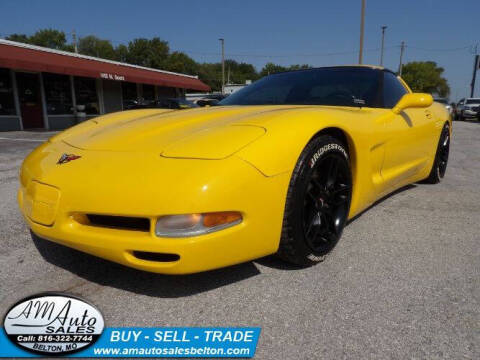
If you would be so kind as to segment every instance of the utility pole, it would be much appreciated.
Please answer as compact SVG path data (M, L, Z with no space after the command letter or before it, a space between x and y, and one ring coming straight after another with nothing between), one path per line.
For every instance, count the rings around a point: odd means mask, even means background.
M360 33L360 38L359 57L359 64L362 64L363 62L363 54L364 34L364 30L365 10L365 0L362 0L361 9L361 14Z
M74 47L74 52L77 53L78 53L77 40L76 32L74 29L72 32L72 40Z
M388 26L383 26L381 27L382 33L381 48L380 65L381 66L383 66L383 62L384 48L384 43L385 31L387 27Z
M474 66L471 84L470 83L471 90L470 97L474 97L475 84L476 78L476 74L477 70L480 65L480 60L478 52L478 42L476 45L471 47L470 51L474 56Z
M224 48L224 40L225 39L221 38L218 40L221 42L222 60L222 87L221 91L223 95L225 83L225 65Z
M471 92L470 97L473 98L474 96L475 86L476 76L477 70L480 65L479 59L480 61L480 55L476 54L474 60L474 66L472 79L471 86Z
M403 41L401 42L400 57L399 68L398 72L399 76L402 76L403 58L404 51L405 47L405 42Z

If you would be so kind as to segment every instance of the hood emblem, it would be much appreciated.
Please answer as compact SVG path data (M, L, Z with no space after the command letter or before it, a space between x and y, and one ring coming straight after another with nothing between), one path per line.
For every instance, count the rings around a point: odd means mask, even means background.
M81 156L76 155L72 154L68 154L64 153L65 154L62 154L57 163L58 164L64 164L77 159L81 158Z

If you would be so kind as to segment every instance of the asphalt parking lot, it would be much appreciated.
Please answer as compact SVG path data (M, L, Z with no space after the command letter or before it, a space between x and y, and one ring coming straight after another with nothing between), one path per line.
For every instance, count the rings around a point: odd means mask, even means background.
M22 160L40 141L49 137L52 133L32 132L0 133L0 313L4 313L16 300L31 294L49 290L64 291L80 295L97 305L104 315L108 326L258 326L263 327L255 359L405 359L480 359L480 122L454 122L449 167L444 181L438 185L415 184L400 191L371 207L348 225L340 243L326 261L312 268L302 269L291 268L271 257L220 270L188 276L165 276L141 272L110 263L45 241L32 241L16 206L17 174Z

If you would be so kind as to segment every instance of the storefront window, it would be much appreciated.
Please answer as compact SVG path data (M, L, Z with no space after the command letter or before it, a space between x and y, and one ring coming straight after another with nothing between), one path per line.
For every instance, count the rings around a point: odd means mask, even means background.
M137 86L135 83L125 82L123 83L122 84L122 93L123 105L123 109L128 109L135 105L137 101Z
M176 90L175 88L167 87L157 87L158 91L159 97L176 97Z
M0 68L0 115L15 115L16 113L15 108L13 91L10 72L9 69Z
M71 93L70 80L67 75L63 75L44 73L43 78L47 107L47 113L51 115L66 114L72 114L73 112L72 94Z
M77 109L82 112L85 112L86 114L95 115L100 113L99 109L99 105L97 93L96 88L96 82L94 78L75 77L74 80L75 93L76 99Z
M144 84L143 87L143 96L144 100L151 101L155 100L155 90L153 85L148 85Z

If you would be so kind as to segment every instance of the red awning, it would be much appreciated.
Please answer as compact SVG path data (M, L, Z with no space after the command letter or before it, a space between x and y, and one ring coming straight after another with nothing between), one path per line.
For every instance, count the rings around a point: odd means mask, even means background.
M62 74L131 82L187 89L201 91L209 91L210 87L195 77L191 76L160 71L152 69L134 66L127 64L79 55L77 54L41 48L34 46L19 44L10 41L0 40L0 67L4 67L19 70L58 73Z

